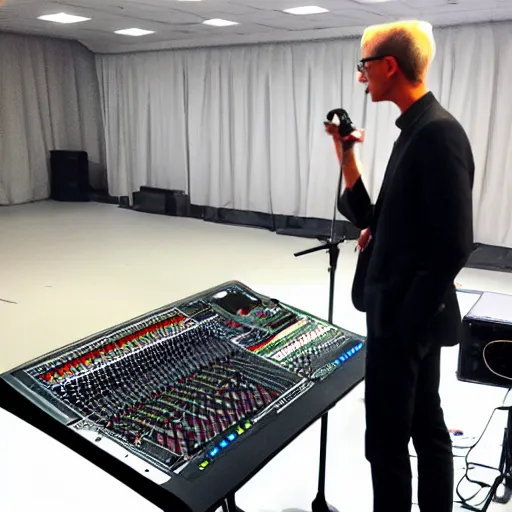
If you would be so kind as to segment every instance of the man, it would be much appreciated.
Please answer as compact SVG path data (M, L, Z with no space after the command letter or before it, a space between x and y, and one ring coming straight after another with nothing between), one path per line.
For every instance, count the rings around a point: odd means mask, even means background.
M366 416L366 456L371 465L374 494L374 512L410 512L412 503L411 472L408 445L411 437L416 450L419 476L418 500L421 512L447 512L452 510L453 494L453 463L450 437L445 424L439 393L441 346L457 345L461 323L454 281L472 251L472 193L474 164L471 147L463 128L438 102L426 86L427 71L435 52L431 26L421 22L411 21L374 26L367 29L362 38L362 58L358 66L359 79L374 102L391 101L402 111L396 122L401 132L394 146L377 201L372 204L361 178L360 167L353 152L354 137L345 137L341 126L326 122L326 129L343 147L343 170L346 188L339 201L339 211L363 231L359 243L360 252L353 288L354 305L367 313L367 350L365 392Z

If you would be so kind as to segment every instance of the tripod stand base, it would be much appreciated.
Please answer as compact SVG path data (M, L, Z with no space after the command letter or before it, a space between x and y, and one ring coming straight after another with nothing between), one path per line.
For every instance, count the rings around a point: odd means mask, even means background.
M331 505L328 505L325 499L325 497L317 496L313 502L312 505L312 512L339 512L336 508Z

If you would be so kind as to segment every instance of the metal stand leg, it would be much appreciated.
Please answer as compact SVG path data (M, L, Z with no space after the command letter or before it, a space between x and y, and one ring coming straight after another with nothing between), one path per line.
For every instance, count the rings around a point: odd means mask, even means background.
M222 504L222 511L225 512L245 512L237 506L235 500L235 494L231 494L227 496Z
M345 237L335 237L335 226L338 201L341 191L343 175L340 169L337 191L335 199L330 238L323 244L314 248L295 253L295 257L298 257L316 252L322 250L327 250L329 254L329 268L330 280L329 293L328 322L333 323L334 302L335 288L335 279L338 260L340 252L339 245L345 241ZM328 420L328 415L326 412L321 419L321 429L318 492L312 504L312 512L337 512L335 508L328 505L325 497L326 463Z
M328 425L328 414L326 413L321 419L320 455L319 466L319 478L317 495L312 504L312 512L328 512L332 510L327 503L325 495L326 464L327 441Z
M319 467L319 473L318 490L317 495L312 504L312 512L335 512L336 509L328 505L325 496L326 464L328 423L328 412L321 417L321 429ZM340 253L339 244L344 242L344 238L337 240L331 239L324 244L318 247L296 253L295 256L300 256L321 250L327 250L329 254L329 270L330 276L329 301L328 322L333 323L334 301L335 278L339 253Z

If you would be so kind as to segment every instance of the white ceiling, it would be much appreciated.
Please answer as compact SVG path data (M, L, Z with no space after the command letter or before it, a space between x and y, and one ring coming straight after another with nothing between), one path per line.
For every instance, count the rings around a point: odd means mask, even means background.
M394 0L377 3L365 3L369 0L204 0L200 1L152 0L0 0L0 31L4 31L76 39L96 53L114 53L146 50L281 41L291 41L359 35L366 25L403 18L417 18L427 20L436 26L512 19L512 0ZM38 16L61 12L89 17L91 21L69 25L64 25L38 20ZM288 15L281 10L305 5L315 5L329 9L329 13L303 16ZM112 33L116 30L133 27L156 31L155 34L139 37L122 36ZM216 27L202 25L203 20L221 18L239 22L236 26Z

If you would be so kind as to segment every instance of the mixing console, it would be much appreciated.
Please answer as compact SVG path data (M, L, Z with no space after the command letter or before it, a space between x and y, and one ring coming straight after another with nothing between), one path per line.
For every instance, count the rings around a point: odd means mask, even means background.
M46 409L51 414L53 409L68 410L68 426L78 431L91 431L116 443L168 475L179 473L195 478L215 462L217 457L233 445L262 419L284 409L354 356L364 347L364 341L356 335L287 305L257 294L240 283L229 283L174 304L74 344L11 373L9 379L28 396L52 405Z

